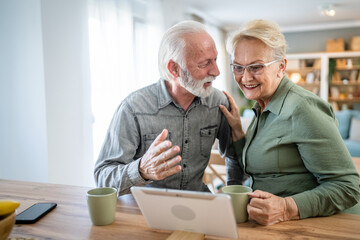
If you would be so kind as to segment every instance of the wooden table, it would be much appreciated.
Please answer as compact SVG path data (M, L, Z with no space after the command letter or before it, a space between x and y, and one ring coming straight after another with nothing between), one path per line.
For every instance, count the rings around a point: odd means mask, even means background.
M146 224L145 220L132 196L133 195L124 195L118 199L116 216L113 224L106 226L93 226L89 217L86 202L86 193L89 187L84 187L50 184L16 181L0 180L0 199L11 199L20 202L19 212L38 202L56 202L58 205L55 209L35 224L23 225L15 225L10 236L11 238L24 239L83 239L163 239L170 237L171 231L166 231L150 229ZM360 215L342 214L337 214L330 217L323 217L294 221L285 222L270 226L261 226L253 222L249 222L238 224L238 230L240 239L291 239L295 238L308 239L360 239ZM213 236L206 235L205 239L220 239Z

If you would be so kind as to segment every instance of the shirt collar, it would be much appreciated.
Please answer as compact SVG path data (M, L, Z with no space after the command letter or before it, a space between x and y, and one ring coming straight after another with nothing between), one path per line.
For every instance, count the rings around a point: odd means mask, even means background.
M166 87L165 80L161 78L158 83L158 106L159 108L163 108L172 102L173 100L169 93L168 92Z
M165 80L161 78L158 83L158 105L159 109L164 107L170 104L173 100L166 87L166 85ZM200 103L200 104L204 105L208 105L208 103L207 98L201 98L196 96L194 100L193 101L196 105ZM174 104L176 105L175 101Z
M294 85L295 84L291 81L285 76L284 76L281 81L277 89L273 95L268 105L264 110L264 112L267 111L273 112L274 114L279 115L286 97L289 91ZM259 104L256 102L253 107L253 109L256 114L256 110L260 108Z
M208 106L208 100L211 95L210 96L205 98L195 97L194 102L200 102L201 105L205 105ZM213 89L212 91L214 91Z

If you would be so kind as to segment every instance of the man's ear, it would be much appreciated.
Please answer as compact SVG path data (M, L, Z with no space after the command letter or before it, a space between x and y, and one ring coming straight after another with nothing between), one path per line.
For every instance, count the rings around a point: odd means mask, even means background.
M169 72L170 72L170 73L174 78L175 79L179 77L180 75L180 68L178 64L172 60L169 60L167 67Z

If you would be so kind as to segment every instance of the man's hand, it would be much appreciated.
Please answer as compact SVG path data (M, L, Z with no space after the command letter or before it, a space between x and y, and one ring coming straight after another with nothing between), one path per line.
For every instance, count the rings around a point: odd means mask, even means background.
M247 207L247 210L250 218L260 224L265 225L271 225L279 222L297 219L299 218L298 208L294 200L290 197L282 198L267 192L257 190L252 193L248 193L251 198L250 202Z
M164 129L161 134L157 136L157 137L151 145L140 161L139 167L139 171L141 175L144 179L151 180L161 180L178 172L182 169L180 165L174 166L181 161L181 157L177 156L173 158L172 157L180 151L180 147L176 146L171 147L172 143L169 141L164 141L168 134L168 130Z

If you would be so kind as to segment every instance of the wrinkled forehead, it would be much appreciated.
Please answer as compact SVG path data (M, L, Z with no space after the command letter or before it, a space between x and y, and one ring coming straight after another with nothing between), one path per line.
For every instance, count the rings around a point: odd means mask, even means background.
M195 57L200 58L198 57L211 58L216 58L217 54L217 52L214 40L212 38L208 33L204 32L200 32L196 33L188 33L183 35L185 43L185 56L186 58L191 57Z
M265 61L272 60L274 52L273 49L260 40L255 38L244 38L239 40L235 46L233 58L233 62L239 64L246 65L261 61Z

